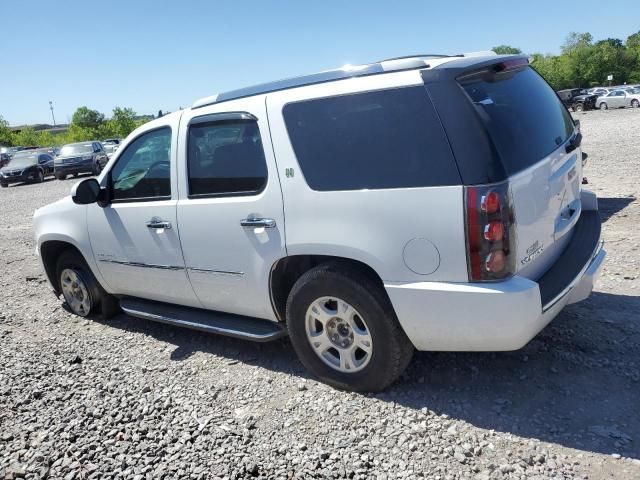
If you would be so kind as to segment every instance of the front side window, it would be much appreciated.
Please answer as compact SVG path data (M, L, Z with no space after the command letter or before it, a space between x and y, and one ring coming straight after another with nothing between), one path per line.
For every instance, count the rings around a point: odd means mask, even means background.
M158 129L143 134L133 141L120 156L117 162L111 171L112 200L132 200L167 199L171 197L170 178L170 165L171 131L169 127Z
M290 103L283 108L283 115L295 154L308 184L313 190L324 191L424 187L460 184L460 177L444 132L424 87L416 86L322 98Z
M190 196L247 195L259 193L267 183L267 168L259 130L255 120L231 120L227 121L194 124L189 127L188 140L188 179Z

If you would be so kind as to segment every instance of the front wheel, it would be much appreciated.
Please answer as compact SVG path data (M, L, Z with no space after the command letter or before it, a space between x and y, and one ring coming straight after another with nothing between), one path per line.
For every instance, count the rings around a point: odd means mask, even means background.
M9 187L8 186L8 184L6 183L0 183L0 187L5 188Z
M601 111L602 110L607 110L608 108L608 106L606 102L602 102L599 107Z
M92 313L98 313L105 318L110 318L119 312L119 306L116 298L108 294L99 284L83 258L76 251L68 250L61 254L58 260L56 270L58 285L68 307L74 314L85 317Z
M581 112L585 109L584 108L582 104L578 104L574 106L574 111L577 112Z
M38 170L36 177L36 182L39 183L43 183L44 181L44 174L42 170Z
M634 108L638 108L640 105L640 104L639 100L635 99L633 101L632 99L631 106Z
M366 275L355 269L337 264L323 264L303 274L294 285L287 301L287 324L292 344L302 363L322 381L341 389L357 391L380 391L392 384L402 373L410 362L413 352L413 346L400 326L384 289Z
M56 173L55 176L56 179L59 180L66 180L67 175L66 174Z

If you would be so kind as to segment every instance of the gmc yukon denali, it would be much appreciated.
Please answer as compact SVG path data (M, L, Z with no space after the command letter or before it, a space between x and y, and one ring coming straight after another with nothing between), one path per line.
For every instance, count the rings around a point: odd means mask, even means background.
M74 185L70 196L36 211L34 223L38 254L53 289L76 315L114 315L121 309L131 316L256 341L266 341L288 335L302 363L319 379L339 388L372 392L389 386L407 367L414 349L436 351L502 351L522 348L567 305L588 297L605 258L596 195L582 189L581 135L570 114L547 83L528 64L527 57L471 54L403 57L226 92L196 101L193 106L147 123L130 134L99 175Z

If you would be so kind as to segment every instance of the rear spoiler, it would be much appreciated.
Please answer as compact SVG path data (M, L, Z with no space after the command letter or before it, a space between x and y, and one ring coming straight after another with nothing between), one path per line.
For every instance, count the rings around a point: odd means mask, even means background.
M476 73L485 70L492 69L495 73L519 68L529 64L529 57L524 55L497 55L489 58L485 57L464 57L440 64L431 69L421 71L425 83L430 83L438 81L454 80L460 77Z

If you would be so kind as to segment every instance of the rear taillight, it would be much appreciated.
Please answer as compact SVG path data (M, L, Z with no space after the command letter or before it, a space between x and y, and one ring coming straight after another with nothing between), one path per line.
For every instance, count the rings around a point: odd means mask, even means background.
M469 281L495 281L502 280L512 275L515 271L515 262L511 253L515 246L515 235L512 228L513 218L507 183L485 186L471 186L465 187L465 205L467 258Z

